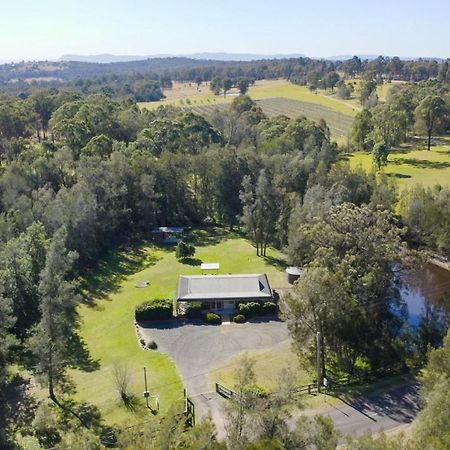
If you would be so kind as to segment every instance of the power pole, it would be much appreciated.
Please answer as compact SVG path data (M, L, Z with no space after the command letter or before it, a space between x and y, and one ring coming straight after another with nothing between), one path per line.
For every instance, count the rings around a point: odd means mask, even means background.
M316 350L317 356L317 389L320 394L320 389L322 381L322 377L321 358L321 333L318 331L316 334L316 340L317 352Z
M144 396L146 400L146 405L148 409L149 407L149 394L147 384L146 367L144 367L144 377L145 387Z

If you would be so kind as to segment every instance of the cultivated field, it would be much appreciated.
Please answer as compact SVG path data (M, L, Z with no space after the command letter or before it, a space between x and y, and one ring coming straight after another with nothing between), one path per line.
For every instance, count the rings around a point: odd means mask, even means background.
M412 149L398 150L390 153L387 166L383 168L384 172L390 176L396 179L398 184L401 188L410 186L419 183L425 186L432 186L438 184L444 185L450 187L450 147L443 145L432 147L431 151L424 149ZM374 169L372 157L370 153L354 153L347 155L350 162L351 167L362 167L365 171L370 171Z
M255 85L249 88L248 95L255 100L281 97L320 105L327 107L334 111L350 116L356 115L360 108L323 92L312 93L306 86L301 86L295 85L286 80L278 79L280 80L261 80L256 82ZM203 84L197 89L197 85L192 84L174 83L174 88L163 90L167 98L157 102L148 102L140 103L140 106L150 109L156 108L161 105L170 104L183 107L188 106L205 106L225 103L229 103L234 99L237 94L237 90L231 90L225 98L223 95L216 96L209 89L209 85Z
M147 367L150 392L160 395L162 413L183 397L182 382L173 362L164 354L157 351L143 350L138 344L134 324L134 309L137 304L155 298L174 298L179 274L200 274L199 262L220 262L222 273L266 272L273 287L284 287L285 283L281 255L274 250L269 250L267 258L258 258L254 247L246 240L216 228L207 232L199 231L193 234L197 250L193 264L183 264L176 260L173 247L158 247L148 242L127 246L107 257L83 284L88 301L77 309L82 322L80 334L93 360L99 367L89 372L71 371L77 390L75 397L78 401L93 403L98 406L106 422L112 424L128 424L142 420L142 416L149 416L142 397L143 386L143 366ZM114 366L120 363L127 366L131 379L130 391L135 395L135 404L127 409L120 400L114 386L113 377ZM137 289L136 284L141 281L150 281L150 286Z

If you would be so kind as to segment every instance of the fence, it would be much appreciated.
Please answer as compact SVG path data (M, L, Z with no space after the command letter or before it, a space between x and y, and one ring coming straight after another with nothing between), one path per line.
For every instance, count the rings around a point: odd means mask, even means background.
M216 388L216 392L220 395L224 397L229 399L237 396L237 393L221 384L217 382L216 382L215 386Z

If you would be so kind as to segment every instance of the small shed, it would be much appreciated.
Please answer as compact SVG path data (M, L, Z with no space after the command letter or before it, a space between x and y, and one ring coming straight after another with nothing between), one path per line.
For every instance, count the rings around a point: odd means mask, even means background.
M209 272L212 274L217 274L220 268L220 264L218 263L202 263L200 267L203 275L208 273Z
M184 231L184 227L155 227L152 231L152 235L154 239L160 242L167 243L177 243L181 241L183 237Z
M300 276L301 274L301 269L297 267L288 267L286 268L287 280L289 284L294 284Z

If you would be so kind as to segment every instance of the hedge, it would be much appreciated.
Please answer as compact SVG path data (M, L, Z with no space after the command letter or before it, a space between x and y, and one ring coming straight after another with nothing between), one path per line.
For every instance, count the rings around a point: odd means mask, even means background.
M135 317L136 321L161 320L168 319L172 318L173 308L172 301L167 299L156 299L151 301L147 301L136 306L135 311Z
M185 316L189 318L201 318L202 316L202 306L201 302L191 302L193 303L188 303L186 309Z
M278 311L278 309L276 303L272 302L265 302L262 307L263 315L276 315Z
M277 305L273 302L266 302L262 303L256 302L249 302L247 303L240 303L238 306L238 313L248 318L254 316L275 315L277 312Z
M247 303L240 303L238 307L238 312L246 317L251 317L259 315L262 313L262 309L260 303L256 302L249 302Z
M217 325L221 324L221 316L217 314L210 312L209 312L205 314L204 319L206 323L210 324Z

